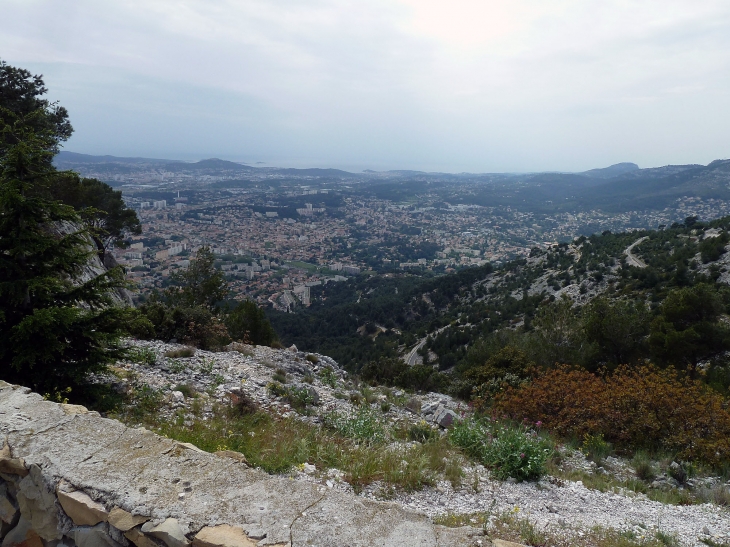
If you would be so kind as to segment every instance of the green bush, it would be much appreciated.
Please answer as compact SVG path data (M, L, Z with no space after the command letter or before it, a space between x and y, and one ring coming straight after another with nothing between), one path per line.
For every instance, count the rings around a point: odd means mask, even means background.
M328 367L324 367L319 371L318 375L322 383L331 387L335 388L337 384L337 376L332 368Z
M411 425L408 430L408 440L424 443L437 439L439 436L437 431L422 419L419 423Z
M382 419L368 407L363 406L353 415L345 415L337 413L333 413L326 416L324 421L326 425L341 435L353 439L370 443L380 443L385 441L387 437L387 432L386 427Z
M552 452L552 443L533 430L524 426L509 423L483 422L472 419L459 422L450 431L450 441L461 448L470 456L477 459L490 469L495 477L503 480L511 477L519 481L539 479L545 472L545 465Z
M148 348L140 347L130 347L126 353L126 358L134 363L141 364L148 366L153 366L156 362L156 356L155 352Z
M605 440L602 433L596 433L594 434L585 434L583 440L581 450L589 460L599 464L612 453L612 447L610 443Z

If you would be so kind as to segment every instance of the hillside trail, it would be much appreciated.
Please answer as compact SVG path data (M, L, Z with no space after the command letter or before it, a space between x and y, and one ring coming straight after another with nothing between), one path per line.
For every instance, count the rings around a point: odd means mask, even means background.
M633 249L637 246L644 241L648 239L648 236L646 236L641 238L634 242L625 249L624 253L627 258L628 265L633 266L639 268L646 268L647 264L639 258L633 254Z

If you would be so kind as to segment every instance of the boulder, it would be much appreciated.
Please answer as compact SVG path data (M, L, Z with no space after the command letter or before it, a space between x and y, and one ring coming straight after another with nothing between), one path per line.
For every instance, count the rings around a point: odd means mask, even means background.
M448 428L452 426L455 421L457 417L456 413L451 410L444 409L435 416L434 421L438 425L443 428Z
M148 521L149 517L138 515L134 515L118 507L114 507L109 514L107 519L110 524L122 532L126 532L139 525Z
M61 506L65 512L77 526L93 526L107 520L108 512L104 506L90 498L87 494L82 491L65 492L61 488L57 488L57 495Z
M161 540L169 547L184 547L191 544L185 536L176 518L168 518L163 522L156 526L149 522L143 525L141 529L144 534L149 535Z
M258 543L248 538L242 529L224 524L216 526L203 528L195 537L193 541L193 547L255 547Z

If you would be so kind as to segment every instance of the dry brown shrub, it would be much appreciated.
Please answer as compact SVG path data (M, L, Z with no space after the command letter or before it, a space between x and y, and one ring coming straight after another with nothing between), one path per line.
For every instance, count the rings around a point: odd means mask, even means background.
M698 381L689 379L671 370L660 370L653 366L632 367L622 366L612 373L597 375L585 371L564 366L537 373L530 384L508 390L495 398L494 411L518 420L541 421L548 429L561 436L582 438L587 434L603 433L605 439L618 448L645 448L670 450L677 453L678 457L689 460L699 460L715 465L730 460L730 416L723 398Z

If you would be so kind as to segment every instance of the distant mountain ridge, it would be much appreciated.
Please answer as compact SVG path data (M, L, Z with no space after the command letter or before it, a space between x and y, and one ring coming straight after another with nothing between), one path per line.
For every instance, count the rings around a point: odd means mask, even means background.
M608 179L617 177L630 172L640 170L639 166L634 163L626 162L615 164L605 168L601 168L593 169L580 173L582 175L594 178Z

